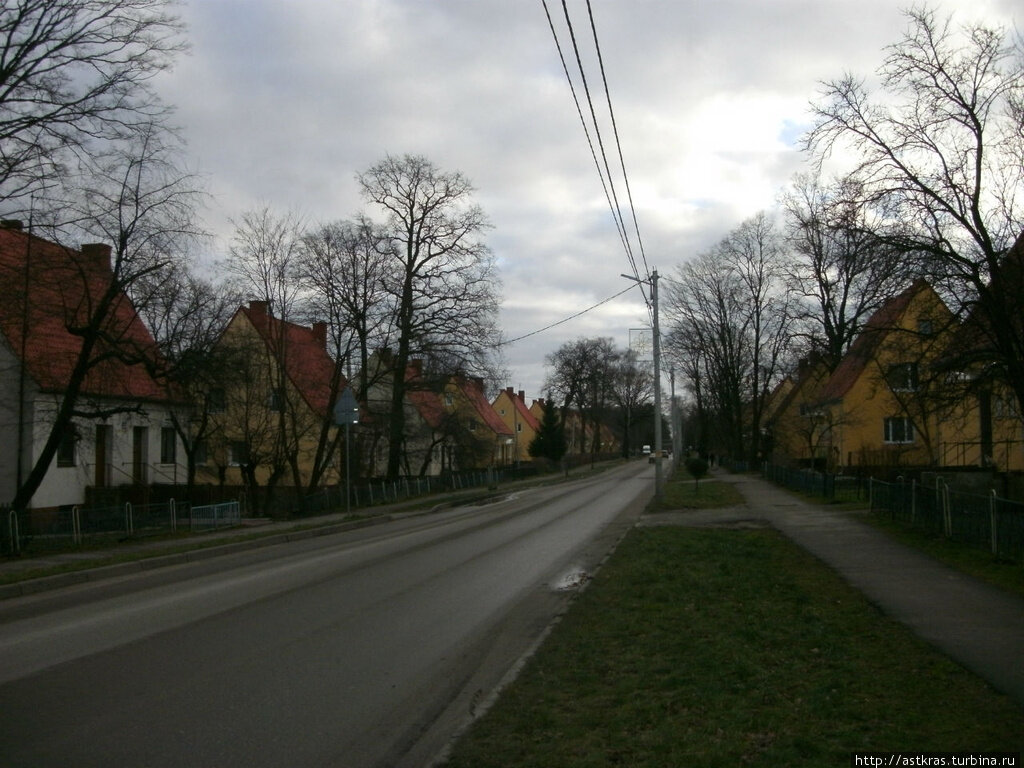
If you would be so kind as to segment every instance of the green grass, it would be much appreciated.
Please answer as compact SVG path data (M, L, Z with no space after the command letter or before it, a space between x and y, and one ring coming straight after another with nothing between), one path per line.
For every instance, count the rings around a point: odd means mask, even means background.
M704 479L695 484L691 478L676 478L665 484L664 497L661 508L666 510L727 507L745 504L744 499L732 484L711 479Z
M771 530L722 530L659 527L633 529L518 678L454 748L450 768L606 766L688 767L715 766L848 766L853 750L1020 750L1024 744L1024 710L884 616L822 564Z

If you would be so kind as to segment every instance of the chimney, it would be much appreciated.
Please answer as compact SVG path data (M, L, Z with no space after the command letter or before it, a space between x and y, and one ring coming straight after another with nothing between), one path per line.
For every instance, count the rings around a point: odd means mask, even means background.
M313 336L324 349L326 349L327 341L327 326L326 322L314 322L311 328Z
M509 386L510 387L506 387L505 391L507 395L510 399L514 397L514 392L513 387Z
M420 377L422 375L423 359L413 359L409 361L408 367L412 370L416 377Z
M83 257L97 265L109 269L111 268L111 258L112 248L109 244L99 243L85 244L80 246L80 251Z
M0 228L7 230L21 231L23 227L22 221L15 219L5 219L0 221Z
M522 401L525 405L525 391L521 389L518 393L518 397L520 401Z
M267 316L269 303L267 301L251 300L249 303L249 309L252 314L256 316L263 317Z

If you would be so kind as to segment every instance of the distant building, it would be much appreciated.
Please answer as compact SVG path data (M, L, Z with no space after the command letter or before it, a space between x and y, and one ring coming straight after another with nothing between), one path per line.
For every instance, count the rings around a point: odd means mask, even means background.
M512 430L513 436L512 450L509 459L514 462L528 462L532 460L528 450L530 445L540 428L539 418L527 407L525 400L525 392L520 390L517 394L512 387L508 387L499 393L492 403L493 408L506 426Z

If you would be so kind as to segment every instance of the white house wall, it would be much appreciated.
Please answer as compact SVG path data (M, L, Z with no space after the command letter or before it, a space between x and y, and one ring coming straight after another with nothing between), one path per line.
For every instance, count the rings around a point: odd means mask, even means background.
M111 426L110 454L107 463L109 467L109 487L133 484L133 443L135 427L147 427L145 447L146 484L185 484L187 476L186 458L180 439L175 435L175 463L161 463L161 429L170 425L169 408L165 406L145 404L139 412L121 413L99 420L74 418L77 436L73 466L59 466L56 455L43 481L32 500L32 508L45 508L81 504L85 501L85 487L94 485L96 474L96 424L106 424ZM58 404L56 396L38 395L35 404L36 419L33 425L33 460L39 456L48 437L50 425Z

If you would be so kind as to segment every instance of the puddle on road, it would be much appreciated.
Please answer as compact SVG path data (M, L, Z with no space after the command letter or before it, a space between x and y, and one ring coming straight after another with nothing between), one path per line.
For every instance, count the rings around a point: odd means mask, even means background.
M584 570L577 568L572 568L553 581L550 586L553 591L566 591L578 589L590 578L589 574Z

